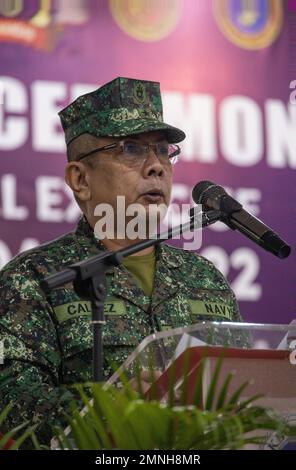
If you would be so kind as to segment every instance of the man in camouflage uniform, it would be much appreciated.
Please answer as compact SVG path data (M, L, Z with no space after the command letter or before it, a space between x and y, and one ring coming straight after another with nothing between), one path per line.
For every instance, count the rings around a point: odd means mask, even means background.
M41 287L41 282L47 276L63 269L69 264L86 259L107 249L116 250L135 242L130 240L105 239L100 241L94 234L94 209L98 203L106 202L115 207L115 198L118 194L126 196L127 204L138 202L147 209L150 203L169 203L172 183L172 168L168 144L176 144L186 137L182 131L163 122L159 83L122 78L118 78L95 91L82 96L59 113L65 133L69 160L66 170L66 179L84 215L79 222L76 231L65 235L58 239L17 256L2 270L0 278L0 339L4 339L5 359L1 367L0 390L2 407L11 400L15 405L7 424L12 427L28 419L34 422L42 421L38 435L42 442L48 442L52 435L51 426L59 422L73 395L65 385L91 380L92 329L90 324L91 314L90 303L79 298L70 283L56 289L47 296ZM164 329L190 325L205 320L241 321L237 304L233 293L223 276L210 262L195 253L162 244L155 249L150 247L119 266L109 268L106 273L107 297L105 305L106 325L103 331L105 375L109 377L112 363L121 364L146 336ZM134 149L139 150L139 155L134 155Z

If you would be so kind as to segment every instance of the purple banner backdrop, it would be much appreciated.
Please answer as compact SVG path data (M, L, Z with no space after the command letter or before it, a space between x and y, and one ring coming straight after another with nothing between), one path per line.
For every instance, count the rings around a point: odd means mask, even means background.
M63 182L65 159L64 140L56 113L72 99L118 76L123 76L160 81L164 97L165 119L187 131L187 138L183 145L183 161L176 166L173 202L186 203L190 201L192 187L200 180L209 179L225 186L252 212L281 234L293 246L295 239L296 77L291 76L291 38L293 23L288 21L295 8L295 2L264 0L152 0L148 1L102 0L15 1L0 3L0 158L0 209L1 213L0 260L1 267L14 255L39 243L45 242L73 228L78 215L78 210ZM228 278L237 295L243 316L247 321L285 323L295 318L295 273L293 256L283 261L263 251L239 234L217 225L204 231L201 253L214 261Z

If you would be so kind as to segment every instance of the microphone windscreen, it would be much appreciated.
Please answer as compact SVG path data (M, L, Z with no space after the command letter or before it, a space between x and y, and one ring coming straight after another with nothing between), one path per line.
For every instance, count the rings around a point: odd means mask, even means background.
M203 180L205 181L201 181L195 185L192 191L192 197L193 201L197 204L202 204L203 202L203 196L205 191L209 188L213 186L216 186L216 184L210 181Z

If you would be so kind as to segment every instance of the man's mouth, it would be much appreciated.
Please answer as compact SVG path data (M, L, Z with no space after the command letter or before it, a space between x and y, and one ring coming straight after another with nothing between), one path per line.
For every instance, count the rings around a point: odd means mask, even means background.
M140 195L142 197L149 202L154 203L158 202L162 199L164 198L164 193L162 190L158 189L152 189Z

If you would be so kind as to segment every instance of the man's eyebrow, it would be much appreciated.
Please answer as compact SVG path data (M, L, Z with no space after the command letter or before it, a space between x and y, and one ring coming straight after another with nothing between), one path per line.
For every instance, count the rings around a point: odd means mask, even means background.
M127 136L121 136L123 137L119 140L135 140L140 141L139 136L137 135L131 135Z
M136 135L132 136L126 136L121 139L122 140L132 140L136 141L140 143L142 142L143 143L151 142L150 138L148 137L144 140L143 141ZM156 141L155 139L155 143L160 142L167 142L166 136L162 135L163 136L159 136L159 139L158 137Z

